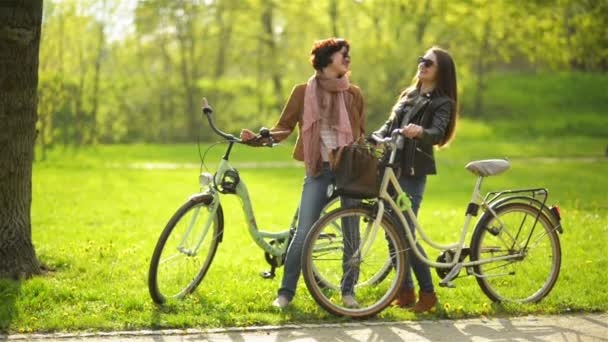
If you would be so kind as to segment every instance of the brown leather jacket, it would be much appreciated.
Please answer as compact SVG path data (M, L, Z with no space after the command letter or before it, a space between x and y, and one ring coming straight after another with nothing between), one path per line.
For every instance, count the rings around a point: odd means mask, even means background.
M304 96L306 88L306 84L299 84L294 87L278 121L272 129L270 130L273 134L275 141L280 142L289 136L295 128L296 124L298 125L298 131L300 134L302 124ZM360 88L351 84L347 92L352 96L345 95L345 102L349 117L353 136L356 140L364 136L365 118L364 112L365 108L364 100ZM293 153L293 158L300 161L304 161L303 143L299 133ZM318 158L320 159L321 155L319 150ZM322 170L316 170L316 175Z

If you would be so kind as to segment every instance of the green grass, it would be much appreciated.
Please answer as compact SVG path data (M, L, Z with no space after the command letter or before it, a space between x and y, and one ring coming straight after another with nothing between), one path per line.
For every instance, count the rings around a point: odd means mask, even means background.
M264 280L257 274L267 268L262 252L248 236L238 200L228 196L222 198L226 220L225 237L207 277L195 293L183 301L163 307L156 307L148 296L146 280L148 264L156 240L168 218L197 188L197 151L195 146L102 146L72 154L50 155L50 161L34 164L32 218L33 238L40 260L57 271L47 275L20 282L0 280L0 329L11 332L238 326L298 322L343 321L327 314L315 304L301 280L294 306L285 312L278 312L269 307L278 287L282 269L275 280ZM493 304L486 298L472 278L458 279L456 289L437 288L442 306L436 313L420 317L433 319L467 317L485 315L517 315L531 313L555 313L608 310L608 295L605 291L607 259L603 250L608 236L608 221L606 197L608 164L599 151L582 159L518 159L517 156L545 156L546 149L525 142L499 145L500 156L513 154L512 169L504 175L486 180L485 190L545 185L550 191L550 202L561 204L564 220L565 234L560 236L563 250L562 274L552 293L538 305L505 306ZM439 176L430 178L420 220L433 238L446 243L457 239L475 178L464 170L463 165L476 154L482 157L495 156L493 149L480 143L479 136L460 136L459 143L438 153ZM265 230L277 231L286 228L298 202L304 169L299 167L281 168L245 168L240 171L248 185L259 225ZM275 149L254 149L238 146L233 161L290 161L291 145ZM419 319L412 314L390 307L376 318L384 320ZM177 169L132 168L144 161L189 163ZM591 149L601 146L595 139L582 139ZM483 135L484 128L470 123L471 131ZM564 155L579 156L574 148ZM217 147L214 158L222 154L223 148ZM438 254L427 249L434 258Z
M508 72L499 72L488 75L487 86L483 94L483 109L478 118L490 124L502 135L521 138L542 136L552 138L563 136L590 136L607 139L608 116L604 114L608 105L608 97L605 92L608 87L608 76L604 73L541 72L537 73ZM467 79L462 94L463 115L470 117L472 111L475 92L475 83Z
M0 280L0 332L89 331L116 329L210 327L340 321L316 306L301 280L294 306L285 312L276 312L269 306L279 285L282 269L275 280L264 280L257 274L267 268L262 251L248 237L238 199L228 196L222 198L226 222L225 236L208 275L195 293L183 301L159 308L153 304L147 291L147 270L152 250L161 231L171 215L197 189L198 163L196 144L178 145L128 145L100 146L76 150L56 148L48 153L46 160L35 163L33 178L32 229L34 243L40 260L56 270L50 274L19 282ZM458 279L456 289L437 288L441 306L437 313L418 316L393 308L387 309L376 318L382 320L427 319L578 312L608 311L606 244L608 240L608 199L607 118L606 75L556 73L552 74L494 74L485 97L486 113L480 121L461 119L455 142L437 153L439 176L430 178L420 214L421 222L431 237L439 242L454 242L458 237L475 178L464 170L465 163L473 159L509 157L513 168L504 175L489 178L484 184L484 190L544 186L550 190L550 203L560 203L565 233L560 236L563 256L560 278L550 295L538 305L496 305L487 300L473 278ZM258 223L263 230L278 231L286 228L298 203L304 171L301 167L269 168L267 163L291 162L292 145L287 143L275 149L236 147L231 161L238 163L262 162L261 167L240 169L250 191ZM208 166L213 170L226 146L220 145L211 150L207 158ZM465 86L464 107L469 108L470 91ZM430 255L435 258L437 253L426 248Z

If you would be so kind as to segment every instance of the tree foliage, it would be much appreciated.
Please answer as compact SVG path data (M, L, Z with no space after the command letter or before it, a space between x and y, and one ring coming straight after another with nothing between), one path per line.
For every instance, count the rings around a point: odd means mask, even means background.
M40 71L40 144L44 146L124 142L173 142L212 138L210 130L201 130L200 98L205 95L216 108L218 124L229 131L274 124L293 85L306 81L313 71L307 60L313 40L334 36L346 37L352 44L352 81L361 87L367 100L369 122L372 126L383 120L399 92L411 82L416 67L415 58L434 44L447 48L456 59L460 84L474 84L472 94L464 94L463 115L481 115L484 109L483 98L487 74L498 69L521 70L563 69L605 72L608 68L607 2L588 0L473 0L455 1L433 0L330 0L326 1L226 0L152 0L133 2L114 0L64 0L45 2Z

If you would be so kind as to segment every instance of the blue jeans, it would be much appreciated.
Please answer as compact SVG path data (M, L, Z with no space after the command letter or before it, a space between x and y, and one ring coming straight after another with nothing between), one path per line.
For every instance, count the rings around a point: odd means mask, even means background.
M429 266L425 264L417 258L414 251L408 247L406 261L406 275L404 283L405 288L410 289L414 288L412 277L412 269L418 281L421 292L429 293L433 293L434 289ZM426 181L426 175L414 176L406 176L399 177L399 183L402 188L408 195L411 201L412 210L416 216L420 207L425 189ZM413 237L415 238L415 228L409 217L405 215ZM427 254L417 241L416 247L425 258Z
M327 191L328 186L334 183L334 175L329 168L328 163L323 163L323 170L321 175L315 177L309 176L305 177L299 210L299 215L297 229L288 249L285 261L283 278L278 294L284 296L291 301L295 295L297 283L299 279L301 271L301 256L306 236L314 224L319 218L322 210L328 202ZM355 250L354 246L359 246L359 240L358 227L342 224L345 228L343 232L344 246L343 260L345 261L350 259ZM341 282L342 294L353 294L354 286L358 279L358 270L351 270L352 266L347 266L347 262L343 262L343 277ZM342 197L341 202L342 207L354 206L359 202L354 199Z

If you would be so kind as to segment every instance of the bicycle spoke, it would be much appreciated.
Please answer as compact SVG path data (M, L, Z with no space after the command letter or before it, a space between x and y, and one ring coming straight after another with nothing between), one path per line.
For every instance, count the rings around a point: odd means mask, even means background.
M392 226L387 226L386 221L374 226L374 220L371 215L359 208L343 208L327 216L331 218L319 219L308 235L303 254L303 275L313 297L321 306L335 314L363 317L377 312L390 303L393 294L398 288L404 273L394 272L394 267L402 270L404 266L404 253L395 253L395 267L391 262L389 247L389 240L402 251L403 244ZM355 295L359 305L355 308L346 307L342 300L342 293ZM332 240L330 245L324 245L327 241L323 237L332 234L341 235L342 239Z
M559 242L550 222L545 216L539 216L538 209L530 205L519 203L510 203L496 210L497 217L487 216L481 225L489 228L476 230L473 237L471 260L477 261L481 260L486 262L473 267L478 283L486 295L495 301L536 302L546 296L553 286L559 273L561 254ZM502 229L498 232L495 227L492 222L501 222ZM498 261L493 259L512 255L513 259ZM509 232L509 227L515 227L518 233L514 235ZM519 241L505 241L515 236ZM528 248L523 249L526 241L530 241Z
M149 284L150 293L156 303L161 303L170 298L180 298L194 290L204 276L210 265L217 248L218 238L221 233L218 226L217 206L210 211L205 201L199 203L189 202L180 208L168 224L160 238L151 261Z

